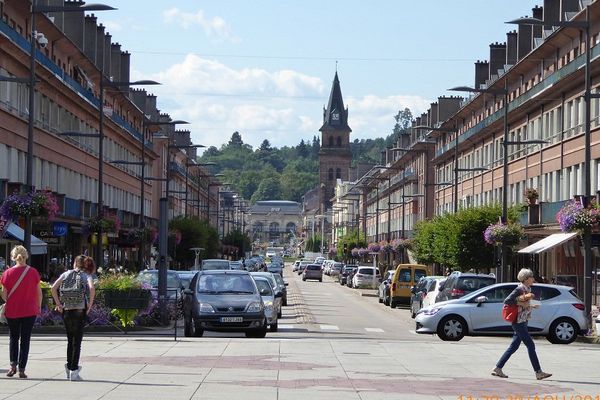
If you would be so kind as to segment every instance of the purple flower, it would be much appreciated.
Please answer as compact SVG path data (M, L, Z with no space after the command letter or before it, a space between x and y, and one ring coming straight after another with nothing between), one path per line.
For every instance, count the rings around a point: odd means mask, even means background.
M523 229L520 225L512 223L507 224L499 223L494 224L490 224L486 229L483 234L485 242L494 246L507 245L513 245L517 244L523 235Z

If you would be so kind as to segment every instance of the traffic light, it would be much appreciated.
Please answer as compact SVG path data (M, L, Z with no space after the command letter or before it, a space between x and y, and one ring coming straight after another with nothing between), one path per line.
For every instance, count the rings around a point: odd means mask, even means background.
M348 249L347 243L344 243L343 246L343 250L344 254L346 254Z

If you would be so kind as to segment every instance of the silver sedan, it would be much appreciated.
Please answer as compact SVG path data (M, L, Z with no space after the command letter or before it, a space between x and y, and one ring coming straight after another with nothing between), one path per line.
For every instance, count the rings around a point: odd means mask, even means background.
M502 318L502 309L504 300L518 284L514 283L502 283L485 287L458 299L437 303L419 310L415 319L417 333L432 334L437 333L441 340L456 341L460 340L466 335L475 336L482 335L513 334L512 326ZM544 335L551 343L568 344L574 341L578 335L584 332L587 325L584 313L584 305L571 287L545 284L536 284L531 288L536 300L540 302L540 307L533 310L528 325L529 330L532 335Z

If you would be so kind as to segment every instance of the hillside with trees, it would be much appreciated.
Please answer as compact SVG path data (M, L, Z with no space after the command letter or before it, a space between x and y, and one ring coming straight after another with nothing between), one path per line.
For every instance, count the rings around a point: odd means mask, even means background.
M228 141L219 148L210 146L198 160L199 163L215 162L212 173L223 174L222 181L230 183L232 188L253 203L262 200L282 199L300 202L303 194L318 185L318 155L320 148L320 139L314 135L311 141L302 140L295 146L273 147L266 138L256 150L250 145L243 142L242 134L236 130ZM378 163L382 149L393 146L398 135L409 129L412 119L411 111L406 108L395 116L396 122L391 134L384 138L355 140L350 144L354 165L359 162Z

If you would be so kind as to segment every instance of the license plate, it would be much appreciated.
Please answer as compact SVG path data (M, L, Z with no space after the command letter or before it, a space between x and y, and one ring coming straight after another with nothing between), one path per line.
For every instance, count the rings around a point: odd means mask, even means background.
M243 322L243 317L221 317L220 320L220 322L227 323L239 322Z

